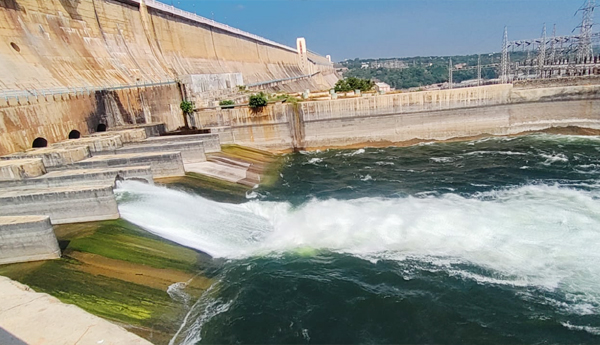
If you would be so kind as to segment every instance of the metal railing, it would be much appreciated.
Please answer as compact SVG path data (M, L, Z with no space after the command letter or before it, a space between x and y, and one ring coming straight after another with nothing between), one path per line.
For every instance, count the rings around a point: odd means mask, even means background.
M314 76L315 75L320 73L321 72L316 72L312 74L303 75L295 77L292 77L280 79L266 81L250 84L244 85L247 87L255 87L273 83L277 83L289 81L299 79L309 78Z

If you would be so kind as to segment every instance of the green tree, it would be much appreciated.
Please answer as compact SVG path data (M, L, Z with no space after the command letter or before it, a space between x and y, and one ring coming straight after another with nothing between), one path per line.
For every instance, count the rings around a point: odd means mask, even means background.
M337 92L347 92L355 90L360 90L364 92L371 90L374 86L374 82L370 80L353 77L350 77L339 80L333 89Z
M180 107L183 113L184 123L185 128L189 128L188 115L189 115L193 112L194 108L193 103L185 100L180 103Z

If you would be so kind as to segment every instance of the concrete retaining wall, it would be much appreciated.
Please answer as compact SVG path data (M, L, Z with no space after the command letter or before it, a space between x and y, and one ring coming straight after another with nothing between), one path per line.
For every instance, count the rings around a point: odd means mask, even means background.
M370 116L305 122L305 130L304 147L309 148L332 146L345 146L354 144L385 141L392 142L400 142L414 139L429 140L444 140L454 138L477 136L482 134L499 135L514 134L527 131L541 130L552 127L577 126L592 128L600 128L600 114L591 110L600 107L600 100L590 100L586 101L571 101L491 106L408 114L380 116Z
M4 98L0 87L0 154L23 151L32 147L33 140L38 137L46 138L51 143L67 140L70 132L77 129L83 136L95 132L99 124L106 124L109 129L127 124L164 123L170 131L183 125L183 119L179 105L181 101L180 91L176 84L165 85L108 91L97 91L88 93L44 95L33 96L26 100L13 97ZM0 43L0 64L3 63L2 48ZM0 19L3 10L0 5ZM0 80L4 80L0 72Z
M27 187L29 186L37 188L49 188L63 186L90 185L94 184L113 185L119 180L136 180L151 184L154 184L152 173L150 166L137 166L135 167L111 168L89 169L78 169L59 171L53 171L39 177L20 180L8 181L0 181L0 188Z
M233 109L221 109L198 112L194 113L194 120L204 128L206 127L215 128L215 134L219 135L220 139L223 143L234 143L242 145L276 149L292 147L293 143L291 123L296 113L294 106L280 103L266 107L257 113L248 107L237 107Z
M0 217L0 265L4 264L22 262L55 259L60 257L61 253L53 229L49 216L16 216L14 217Z
M221 145L220 138L218 134L196 134L194 135L177 135L156 137L148 138L143 144L151 145L160 144L180 143L196 141L202 141L204 144L204 149L206 153L210 153L217 152L221 151Z
M72 223L116 219L120 218L112 186L78 186L76 187L61 187L42 190L10 189L0 191L0 216L38 215L42 214L50 216L52 224Z
M267 107L263 112L256 113L244 108L204 111L195 114L195 121L219 135L222 141L261 148L283 150L294 148L314 148L332 146L345 146L373 142L397 142L415 139L428 140L440 140L489 134L502 135L553 127L576 126L595 128L600 127L600 85L569 86L540 89L513 89L512 85L492 85L472 88L394 94L325 101L302 102L295 105L279 104Z

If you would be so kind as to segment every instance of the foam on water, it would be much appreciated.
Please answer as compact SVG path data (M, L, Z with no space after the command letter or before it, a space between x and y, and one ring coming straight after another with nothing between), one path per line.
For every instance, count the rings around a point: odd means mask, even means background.
M416 259L434 264L453 274L491 284L531 285L551 290L557 289L573 293L573 299L580 305L590 305L596 314L600 305L600 251L596 248L600 240L600 201L596 192L585 192L557 186L531 185L482 193L466 198L455 194L391 199L369 198L350 200L312 200L295 209L287 203L252 200L242 205L222 204L180 191L134 182L123 182L117 191L120 211L123 218L162 237L205 252L215 257L238 259L251 256L298 252L308 248L349 254L373 260L395 260ZM460 265L473 265L494 273L485 275L462 269Z

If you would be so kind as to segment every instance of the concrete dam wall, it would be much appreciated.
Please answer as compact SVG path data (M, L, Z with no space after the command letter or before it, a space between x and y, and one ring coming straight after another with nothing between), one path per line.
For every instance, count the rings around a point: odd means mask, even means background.
M66 139L70 131L75 129L84 134L94 131L99 123L113 125L164 122L168 130L175 129L183 124L179 107L181 93L174 81L192 74L242 73L245 84L258 83L273 80L288 80L314 74L309 80L303 79L299 88L326 89L336 80L332 69L326 67L321 56L316 63L301 64L295 49L175 9L152 0L0 0L0 127L0 155L31 147L31 141L40 136L52 142Z
M254 112L244 108L197 112L194 121L204 127L210 127L212 132L219 132L223 141L267 149L284 150L303 148L338 147L361 144L381 144L417 140L441 140L482 135L502 135L541 130L552 127L576 126L600 129L600 85L574 86L533 89L519 89L509 85L493 85L470 88L393 94L324 101L301 102L296 105L280 104L269 107L261 112Z

